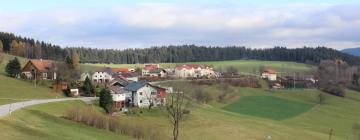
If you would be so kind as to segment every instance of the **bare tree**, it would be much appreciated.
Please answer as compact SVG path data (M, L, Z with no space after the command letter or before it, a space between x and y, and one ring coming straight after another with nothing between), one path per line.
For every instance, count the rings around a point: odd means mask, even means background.
M178 140L179 133L179 129L180 123L183 119L187 105L184 93L179 91L180 90L176 90L175 92L169 95L170 97L168 102L167 103L166 108L168 116L170 119L173 129L173 140Z

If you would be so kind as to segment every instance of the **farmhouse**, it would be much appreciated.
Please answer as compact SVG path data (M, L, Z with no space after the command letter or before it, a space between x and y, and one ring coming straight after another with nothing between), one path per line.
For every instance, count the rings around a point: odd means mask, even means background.
M22 74L23 74L25 78L30 79L35 79L52 80L56 80L56 68L54 63L52 60L48 60L38 59L36 60L29 60L23 68L22 70Z
M175 67L175 76L179 78L192 78L209 77L214 77L215 75L215 71L214 73L213 68L207 65L188 64L187 64L182 64L184 65L179 65Z
M268 68L264 70L263 71L261 75L262 78L265 79L269 80L270 81L276 81L277 79L277 75L275 70Z
M126 79L118 77L115 78L107 84L107 88L108 88L112 96L112 98L114 102L115 108L118 110L120 110L125 107L126 92L128 92L123 88L129 84L129 81Z
M124 88L127 92L126 97L127 103L133 106L136 106L141 108L148 107L151 105L153 106L157 106L164 105L166 100L166 89L161 87L155 86L147 82L134 82L132 83L131 83Z
M130 71L132 71L131 69L123 68L111 68L107 67L105 68L101 68L96 70L92 77L93 82L98 83L107 83L112 80L116 77L118 77L124 74L133 73Z

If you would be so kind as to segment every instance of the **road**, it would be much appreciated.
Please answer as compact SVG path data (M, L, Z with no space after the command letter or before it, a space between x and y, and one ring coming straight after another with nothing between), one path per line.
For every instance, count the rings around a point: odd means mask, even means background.
M85 102L89 102L96 99L96 97L82 97L78 98L66 98L48 99L38 99L30 100L19 102L9 104L1 105L0 108L0 117L6 116L7 115L16 110L29 106L34 105L47 103L54 102L66 101L75 100L81 100Z

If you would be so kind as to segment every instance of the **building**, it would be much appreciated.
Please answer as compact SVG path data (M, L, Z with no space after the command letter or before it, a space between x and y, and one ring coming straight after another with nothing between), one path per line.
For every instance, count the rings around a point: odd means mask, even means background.
M164 69L160 68L158 68L156 69L150 70L148 75L146 76L153 77L159 77L163 78L167 77L167 73Z
M126 86L124 89L127 90L126 99L126 101L129 105L139 107L141 108L148 107L151 105L153 106L157 106L164 105L166 101L166 89L164 88L153 85L147 82L133 82Z
M107 87L111 94L113 99L116 110L121 110L125 107L126 95L127 91L123 89L129 84L130 80L129 82L127 79L119 77L117 77L115 78L107 84Z
M265 79L269 80L270 81L276 81L277 79L277 74L275 70L268 68L264 70L263 71L261 75L262 78Z
M214 70L213 72L213 68L207 65L188 64L187 64L182 64L184 65L179 65L175 67L175 73L174 71L175 77L182 78L191 78L210 77L214 77L216 76Z
M159 64L144 64L144 68L142 70L142 76L149 76L150 75L150 71L152 71L160 68Z
M80 76L80 77L79 81L84 82L88 76L89 79L90 77L90 81L92 77L89 73L82 73Z
M35 60L29 60L23 68L22 71L23 76L28 79L35 79L52 80L56 80L56 67L53 61L51 60L36 59L38 60L33 59Z
M121 74L126 74L133 73L130 71L132 71L131 69L123 68L114 68L104 67L106 68L101 68L96 70L92 76L91 78L93 82L98 83L107 83L112 80L116 77L123 75Z

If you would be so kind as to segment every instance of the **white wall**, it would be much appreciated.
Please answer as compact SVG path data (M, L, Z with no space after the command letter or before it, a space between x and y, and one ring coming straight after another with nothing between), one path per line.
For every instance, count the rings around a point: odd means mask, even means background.
M113 101L117 101L115 102L121 101L125 101L125 96L127 95L123 94L111 94L112 96Z
M136 106L137 106L141 108L146 107L148 107L150 104L150 99L155 100L157 96L157 91L155 88L148 85L147 85L143 87L138 90L134 98L135 107ZM155 92L156 93L155 95L151 95L152 92ZM141 95L139 94L142 93Z

